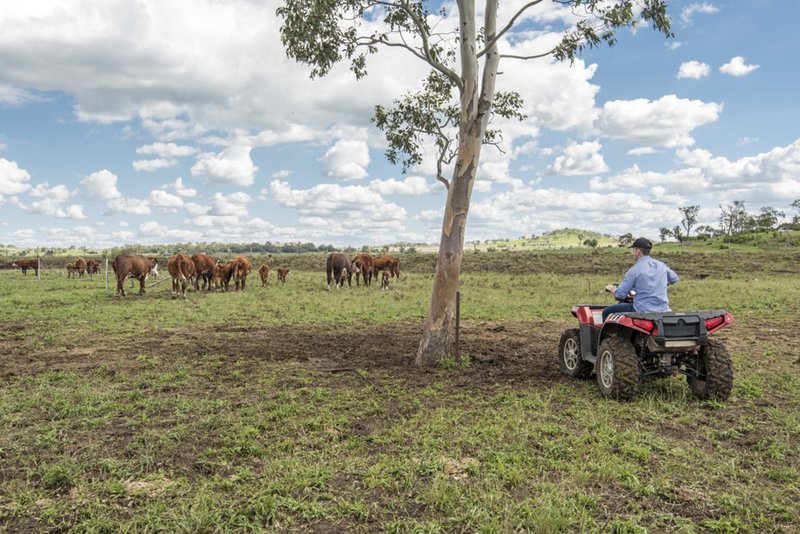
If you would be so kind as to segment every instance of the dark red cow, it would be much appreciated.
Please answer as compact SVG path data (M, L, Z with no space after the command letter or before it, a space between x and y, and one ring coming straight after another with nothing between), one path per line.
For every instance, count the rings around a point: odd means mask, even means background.
M77 257L75 264L75 268L78 272L79 278L83 278L87 270L87 263L85 259L81 257Z
M115 274L117 281L116 296L126 296L123 283L127 277L138 279L140 282L140 295L145 294L145 282L149 275L157 276L158 272L158 262L157 258L150 258L136 254L117 256L112 263L112 268Z
M30 268L34 269L34 273L38 275L39 265L39 259L19 259L12 262L11 266L21 268L23 274L27 276L27 270Z
M290 268L286 267L282 267L277 269L278 277L278 281L282 283L286 283L286 278L289 272L290 272Z
M194 254L191 258L194 264L195 289L200 290L200 281L202 278L202 289L212 290L212 281L215 265L216 267L217 262L214 258L206 254L203 253L199 254Z
M262 283L262 287L266 286L268 282L269 272L270 274L270 269L268 265L266 264L262 264L259 269L259 272Z
M359 273L356 274L357 287L359 284L359 274L363 279L365 286L370 286L373 277L374 263L373 257L369 254L365 253L359 253L352 261L353 265L358 268Z
M231 262L223 263L225 262L218 261L214 268L213 280L214 286L217 290L221 290L228 291L229 287L229 283L232 275L232 266Z

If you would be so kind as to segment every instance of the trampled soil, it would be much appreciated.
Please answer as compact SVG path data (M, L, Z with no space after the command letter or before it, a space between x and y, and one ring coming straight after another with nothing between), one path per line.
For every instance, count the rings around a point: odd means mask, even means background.
M85 338L74 342L64 350L33 351L31 339L24 336L25 326L4 324L3 329L9 334L0 339L0 379L12 379L16 376L34 376L41 373L59 371L84 372L99 368L129 368L139 366L136 356L147 355L189 359L212 355L224 356L228 365L238 364L240 368L256 367L268 362L289 362L310 370L336 372L353 370L378 371L396 378L423 385L437 379L437 373L417 368L413 362L421 332L421 322L406 321L397 323L373 325L287 325L263 330L229 329L222 333L204 329L182 329L159 332L145 338ZM555 359L559 335L570 324L559 321L538 321L534 322L467 322L463 324L460 339L461 352L472 364L459 372L453 387L461 387L461 382L473 385L501 383L532 383L562 379Z
M226 329L225 333L207 329L181 329L159 331L142 338L100 336L76 340L65 348L34 350L32 337L25 336L25 325L1 324L5 334L0 340L0 380L13 380L15 376L31 376L54 371L85 372L97 369L134 369L140 366L137 356L169 357L189 361L209 355L223 356L228 366L236 365L245 372L265 364L284 362L314 371L342 372L355 370L372 371L421 387L435 381L440 387L478 387L496 384L533 386L537 384L570 380L559 372L557 360L558 340L564 329L577 326L566 320L542 320L522 322L493 322L469 321L462 323L460 351L472 364L457 371L421 369L412 363L421 334L421 322L408 320L389 324L339 325L287 325L266 329ZM778 341L783 353L773 356L791 366L800 364L800 331L777 329L770 325L736 323L718 334L731 351L760 352L764 340Z

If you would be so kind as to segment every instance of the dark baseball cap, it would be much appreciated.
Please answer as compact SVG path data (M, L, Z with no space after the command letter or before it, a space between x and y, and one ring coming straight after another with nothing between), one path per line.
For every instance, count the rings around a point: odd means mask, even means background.
M637 248L650 250L652 247L651 241L643 237L640 237L635 240L629 248Z

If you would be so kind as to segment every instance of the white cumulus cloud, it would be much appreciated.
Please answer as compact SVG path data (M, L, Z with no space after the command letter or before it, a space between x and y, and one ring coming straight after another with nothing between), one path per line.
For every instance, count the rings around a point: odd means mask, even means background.
M674 95L667 95L655 101L644 99L610 101L605 103L595 126L598 133L614 138L624 139L643 145L673 148L692 145L695 141L690 134L694 128L717 121L722 110L722 104L679 98Z
M5 194L15 194L25 192L31 187L28 183L31 177L27 170L20 168L16 162L8 160L4 158L0 158L0 190Z
M405 195L416 196L426 194L431 192L434 186L421 176L410 176L403 180L388 179L386 180L371 180L368 187L382 195Z
M113 173L105 169L100 171L95 172L84 178L81 182L90 198L104 200L117 199L123 196L117 188L117 176Z
M736 56L727 63L723 65L719 68L720 72L737 77L742 77L759 68L759 65L749 65L745 63L745 59L740 56Z
M238 186L247 186L252 185L258 168L253 162L250 156L251 147L246 145L233 145L216 154L204 153L199 156L197 161L191 169L192 176L205 177L210 183Z
M135 171L152 172L163 169L177 167L180 163L174 159L169 159L158 158L158 159L137 160L132 162L132 165Z
M571 143L564 148L562 152L546 170L550 174L565 176L576 176L603 173L607 171L608 167L599 151L602 147L598 141L593 142L575 143Z
M714 14L719 12L719 8L707 2L701 3L693 3L684 7L681 13L681 19L684 25L690 25L695 14L699 13L704 14Z
M365 141L353 140L339 140L334 146L330 148L320 160L323 174L328 177L341 180L352 180L361 179L367 176L366 166L369 164L370 160L368 148Z
M710 73L710 67L708 64L693 60L681 64L676 78L682 79L686 78L697 79L708 76Z

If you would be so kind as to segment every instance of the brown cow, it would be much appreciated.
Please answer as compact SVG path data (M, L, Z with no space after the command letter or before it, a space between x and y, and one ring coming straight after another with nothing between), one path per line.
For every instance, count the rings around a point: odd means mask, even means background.
M329 291L332 279L334 279L336 289L342 288L346 277L349 287L351 287L352 273L358 275L359 269L353 266L352 262L345 254L338 252L333 252L328 256L326 264L327 284Z
M146 280L151 273L156 277L158 273L158 262L157 258L148 258L144 256L136 254L118 255L111 264L117 280L116 296L125 296L123 281L129 277L138 279L140 282L140 295L145 294L145 284Z
M266 264L262 264L259 269L259 272L262 283L262 287L265 287L267 285L269 276L270 270L269 266Z
M231 260L232 268L232 275L235 285L235 289L245 291L246 279L251 270L251 261L245 256L238 256Z
M389 285L390 275L388 271L384 270L383 272L382 270L381 290L387 290L389 289Z
M195 288L196 290L200 290L200 279L202 278L203 282L202 289L212 290L212 281L214 269L217 262L214 258L204 253L194 254L191 258L194 264Z
M229 283L232 275L232 266L231 262L226 262L218 261L214 268L213 277L214 287L218 290L228 291L229 287Z
M286 278L290 270L288 267L282 267L277 269L278 277L278 281L282 283L286 283Z
M399 278L400 274L400 264L399 259L391 256L381 256L374 258L373 262L374 266L374 272L376 279L378 275L378 272L388 270L393 277Z
M67 275L68 273L68 278L72 278L76 271L76 268L74 263L67 263L66 265Z
M100 262L96 260L88 259L87 258L86 263L87 273L91 276L94 274L99 274L100 270Z
M38 275L38 272L40 263L40 259L19 259L12 262L11 266L21 268L23 274L27 276L27 270L30 268L34 269L35 274Z
M75 268L78 272L79 278L83 278L87 270L87 263L85 259L81 257L77 257L75 264Z
M172 278L172 298L175 299L180 295L183 299L186 299L186 292L190 279L194 273L195 265L193 261L189 256L182 254L176 254L168 259L167 268Z
M369 286L373 277L374 263L372 256L366 253L359 253L352 261L353 265L361 272L356 274L357 287L359 284L359 273L363 278L365 286Z

